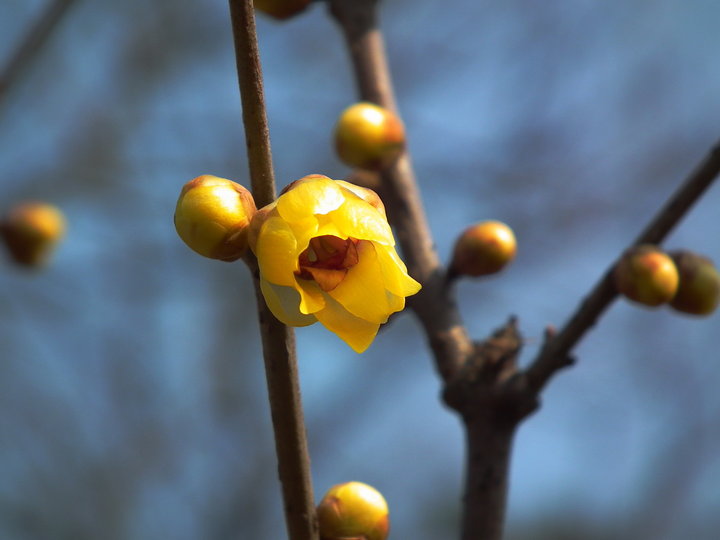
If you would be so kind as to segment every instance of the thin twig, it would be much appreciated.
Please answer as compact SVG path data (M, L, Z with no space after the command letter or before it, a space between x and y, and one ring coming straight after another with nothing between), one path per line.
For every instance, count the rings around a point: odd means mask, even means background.
M241 97L243 119L253 195L256 204L259 209L275 200L275 184L263 86L262 69L258 47L252 2L241 0L229 0L235 48L236 60Z
M570 356L574 347L589 329L594 326L601 315L617 296L612 276L614 263L605 273L565 325L558 333L550 332L540 353L527 369L525 373L525 379L530 389L536 393L540 392L555 372L571 363ZM720 142L718 142L703 161L689 176L652 219L631 245L648 244L660 244L710 186L720 173Z
M46 5L41 14L20 41L18 46L5 65L0 73L0 99L4 98L11 87L18 79L22 72L41 48L74 0L53 0Z
M278 472L282 487L287 530L290 540L316 540L318 536L317 521L315 515L309 456L304 423L293 331L278 321L269 310L260 291L257 261L249 255L246 260L251 270L255 284L266 374L278 462ZM275 199L275 189L268 127L264 103L262 74L256 33L252 0L229 0L249 165L253 195L259 208Z

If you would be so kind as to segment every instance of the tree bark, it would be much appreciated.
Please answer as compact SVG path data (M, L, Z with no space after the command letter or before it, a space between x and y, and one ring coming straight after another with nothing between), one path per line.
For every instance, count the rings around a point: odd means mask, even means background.
M488 418L480 418L466 422L466 461L465 490L463 499L462 532L461 540L496 540L502 538L504 527L511 453L515 430L511 424L500 425Z
M294 332L276 319L269 309L261 293L257 260L249 251L244 259L251 271L255 288L267 384L278 464L278 473L282 489L286 527L290 540L317 540L319 534L315 510L309 457L300 390ZM267 118L264 101L263 82L256 32L252 0L229 0L236 59L253 196L259 208L275 200L274 176Z

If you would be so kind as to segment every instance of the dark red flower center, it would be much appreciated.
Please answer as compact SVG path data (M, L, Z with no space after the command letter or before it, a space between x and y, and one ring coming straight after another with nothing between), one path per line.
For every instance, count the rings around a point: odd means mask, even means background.
M352 238L344 239L329 235L324 235L310 239L308 248L301 253L298 260L299 264L299 270L295 272L299 278L314 281L326 292L334 289L345 277L348 270L358 262L357 244L358 240Z

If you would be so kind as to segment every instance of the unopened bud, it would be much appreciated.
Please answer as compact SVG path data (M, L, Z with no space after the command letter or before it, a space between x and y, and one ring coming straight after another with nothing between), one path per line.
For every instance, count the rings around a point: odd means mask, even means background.
M252 196L246 188L229 180L210 175L202 175L184 185L177 203L174 218L176 230L181 239L194 251L206 257L226 261L233 261L242 257L248 246L248 228L256 209Z
M40 202L27 202L14 207L4 219L0 227L0 232L11 256L19 264L34 267L41 266L46 263L55 247L64 235L66 226L64 217L61 211L53 205Z
M510 227L498 221L485 221L474 225L466 229L458 238L455 244L450 269L450 275L462 275L475 277L493 274L499 272L514 259L517 247L514 233Z
M673 309L688 314L704 316L713 313L720 302L720 274L710 259L690 251L678 250L669 254L672 258L678 270L680 282L677 291L670 304Z
M617 290L625 297L635 302L646 306L655 307L670 301L676 293L679 281L679 275L673 260L656 246L646 244L631 248L625 252L614 268L613 275Z
M340 159L349 166L373 170L380 170L392 164L400 155L403 151L405 146L405 132L403 124L397 115L389 110L374 104L366 102L361 102L353 105L344 110L337 123L334 134L336 151Z
M385 540L389 533L389 513L387 504L383 496L375 488L360 482L349 482L334 486L327 492L318 506L317 513L321 540L340 540L350 538L366 540Z
M298 14L306 8L308 7L312 0L254 0L254 8L277 19L286 19Z

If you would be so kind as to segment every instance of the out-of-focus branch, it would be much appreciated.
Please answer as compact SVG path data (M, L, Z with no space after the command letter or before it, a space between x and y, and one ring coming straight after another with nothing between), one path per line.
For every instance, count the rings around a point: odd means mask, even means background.
M506 504L509 460L518 415L512 406L508 411L504 396L496 391L495 383L514 363L520 340L514 320L486 342L475 344L471 341L463 324L445 271L436 254L409 156L406 152L390 167L382 171L381 191L410 273L424 288L408 303L422 323L434 355L436 368L445 382L444 400L461 414L467 431L467 459L462 531L462 539L500 540L502 534ZM343 31L353 63L360 99L395 110L395 103L383 40L376 21L377 0L329 0L331 13Z
M409 300L409 305L421 320L435 356L436 366L443 379L448 380L455 374L472 350L472 344L463 325L452 294L445 279L445 271L438 258L424 211L409 155L406 151L395 164L382 171L382 193L410 274L422 284L423 289ZM360 99L376 103L392 110L396 110L394 94L382 36L376 21L377 0L329 0L330 10L344 34L352 60Z
M555 373L572 362L570 356L574 347L589 329L593 327L600 316L616 297L617 293L612 278L614 263L605 273L565 325L559 332L550 331L538 356L525 371L524 380L532 392L538 394ZM680 221L693 205L710 186L720 173L720 140L704 160L690 175L652 219L631 245L650 243L659 244Z
M286 524L290 540L314 540L318 538L309 460L299 383L294 333L274 317L267 307L259 287L259 273L256 259L251 254L246 257L255 285L267 381L278 463L278 472L282 487ZM253 195L259 208L275 199L275 189L268 126L264 101L262 74L256 32L252 0L229 0L249 165Z
M522 340L514 318L483 342L472 342L463 326L442 266L434 249L408 153L381 174L380 189L410 272L423 286L422 291L408 301L422 323L434 353L436 366L444 381L443 397L446 403L461 415L466 430L467 456L462 531L462 540L493 540L502 538L507 492L509 461L515 429L537 406L539 393L552 375L572 362L571 350L617 295L609 269L564 328L558 333L551 329L546 332L545 343L537 359L524 371L519 370L516 360ZM376 19L377 0L328 0L332 16L337 20L348 44L360 97L396 111L395 101L382 38ZM720 169L720 145L660 211L634 243L659 243L684 215L710 184Z
M74 0L51 0L43 10L41 14L20 41L16 49L0 72L0 100L4 98L11 87L25 68L41 48Z
M391 77L387 64L383 37L377 26L376 15L378 0L362 0L358 2L346 1L331 1L330 6L331 13L341 25L347 42L359 95L363 99L380 105L393 111L397 111Z

